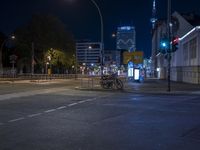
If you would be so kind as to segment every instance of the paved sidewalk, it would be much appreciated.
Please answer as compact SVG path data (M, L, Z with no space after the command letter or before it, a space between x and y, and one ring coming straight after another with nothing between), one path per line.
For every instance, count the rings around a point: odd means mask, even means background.
M166 80L160 80L152 78L150 79L144 79L146 80L142 83L131 81L126 82L125 87L128 91L142 92L149 93L172 94L174 93L179 94L200 94L200 85L195 84L183 83L178 82L170 81L170 93L168 90L168 81Z
M166 94L200 94L200 85L195 84L183 83L178 82L170 81L170 87L171 91L169 93L168 88L168 81L166 80L161 80L154 78L147 78L142 83L134 81L123 80L124 86L123 92L145 93ZM79 81L81 82L80 85L75 89L84 90L89 90L108 91L119 91L115 89L102 89L99 84L99 81L89 79L85 79L85 81Z

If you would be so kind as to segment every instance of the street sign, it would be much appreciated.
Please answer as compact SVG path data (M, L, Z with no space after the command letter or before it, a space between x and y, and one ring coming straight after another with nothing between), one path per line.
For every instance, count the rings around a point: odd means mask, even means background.
M127 51L123 53L123 64L128 64L129 61L131 61L135 64L139 64L143 63L143 52L141 51L127 52Z

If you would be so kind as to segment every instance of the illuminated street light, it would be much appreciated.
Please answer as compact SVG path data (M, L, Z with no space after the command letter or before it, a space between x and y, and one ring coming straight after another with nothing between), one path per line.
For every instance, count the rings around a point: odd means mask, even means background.
M103 74L103 65L104 57L103 59L104 51L104 40L103 35L104 37L103 31L104 33L103 29L104 31L103 24L103 19L102 14L99 7L95 1L94 0L90 0L95 6L97 9L100 17L101 27L101 77Z
M90 49L92 49L92 46L87 47Z
M115 38L116 36L116 34L114 33L112 33L112 37Z
M101 30L101 55L100 53L101 57L100 55L101 59L101 77L103 74L103 67L104 55L103 57L104 53L104 34L103 19L102 14L100 9L98 5L94 0L90 0L95 6L97 8L99 16L100 16ZM73 0L68 0L70 2Z

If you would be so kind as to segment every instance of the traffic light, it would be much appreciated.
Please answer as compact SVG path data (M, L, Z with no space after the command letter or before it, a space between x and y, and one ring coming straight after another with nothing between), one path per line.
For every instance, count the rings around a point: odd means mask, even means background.
M174 52L178 49L179 39L178 37L173 37L172 40L172 52Z
M169 40L165 38L163 38L162 40L161 38L160 45L160 53L165 54L166 54L167 50L169 47Z

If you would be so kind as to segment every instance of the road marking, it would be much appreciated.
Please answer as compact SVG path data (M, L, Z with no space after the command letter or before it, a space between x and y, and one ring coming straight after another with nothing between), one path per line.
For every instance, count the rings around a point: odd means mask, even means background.
M98 98L96 98L95 96L95 98L87 99L84 101L87 102L92 101Z
M20 118L10 120L7 122L14 122L19 121L25 119L24 117L20 117Z
M33 114L27 116L31 118L32 117L33 117L41 115L43 113L37 113Z
M87 100L81 100L81 101L69 104L66 106L62 106L58 107L55 109L50 109L43 112L46 113L55 112L53 111L64 109L68 106L70 106L68 107L72 106L86 102L92 101L98 98L99 97L94 97L96 98L85 99ZM28 115L26 116L30 118L42 115L44 113L42 113L37 113ZM8 121L9 123L18 121L26 119L24 118L26 117L22 117L14 119ZM4 125L6 123L0 123L0 125ZM104 95L103 97L105 97ZM0 100L1 102L1 98Z
M69 107L72 106L79 104L77 103L72 103L68 105Z
M72 103L68 105L69 107L72 106L86 102L92 101L98 98L95 98L97 97L93 98L92 98L84 100L78 102Z
M55 111L57 109L52 109L44 111L45 113L49 113Z
M78 102L76 102L80 104L85 102L87 101L83 100Z
M67 106L62 106L55 109L59 110L67 108L65 107Z

